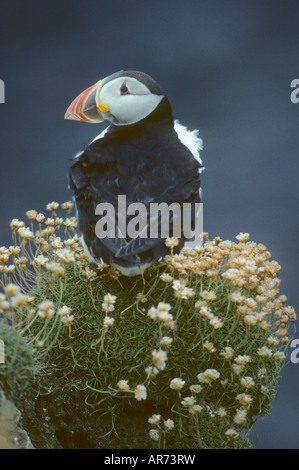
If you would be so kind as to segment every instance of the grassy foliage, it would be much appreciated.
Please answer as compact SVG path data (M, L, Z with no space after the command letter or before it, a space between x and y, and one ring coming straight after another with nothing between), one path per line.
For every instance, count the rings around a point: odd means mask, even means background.
M16 393L21 388L26 388L31 381L37 368L33 358L33 349L21 336L16 330L12 328L0 319L0 338L3 342L4 362L0 364L0 389L8 394Z
M217 238L211 241L206 238L203 246L184 250L179 256L172 253L176 245L176 239L167 240L170 255L146 271L143 277L124 278L107 265L95 271L89 264L75 232L76 220L69 217L70 204L66 208L66 219L57 218L53 204L51 217L44 228L37 214L30 213L31 227L27 229L18 221L13 224L13 246L2 251L7 263L3 263L3 284L5 295L1 300L3 314L13 322L14 329L29 344L35 347L35 358L46 370L55 369L67 372L68 382L63 391L76 389L89 404L110 409L127 403L130 407L142 403L151 403L154 414L150 416L144 415L144 423L154 446L172 448L241 448L250 447L248 432L257 417L269 412L275 393L280 371L285 359L285 351L290 340L289 325L293 325L296 316L293 308L286 305L286 297L279 294L279 264L270 260L270 255L265 246L250 242L248 234L240 234L236 243ZM65 225L66 240L62 240L56 232ZM8 270L8 257L13 257L13 263ZM37 222L39 231L32 225Z

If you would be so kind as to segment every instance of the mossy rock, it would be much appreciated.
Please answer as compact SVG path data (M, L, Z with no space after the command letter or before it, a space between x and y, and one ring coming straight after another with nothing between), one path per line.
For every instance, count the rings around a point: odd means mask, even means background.
M39 381L46 390L46 399L38 399L38 406L46 411L48 422L57 439L56 445L72 448L78 446L95 446L101 448L140 448L155 447L165 442L154 443L148 439L148 418L155 413L175 422L174 430L166 433L165 445L169 448L247 448L251 446L247 433L256 417L269 412L276 388L280 366L273 357L266 360L257 354L257 350L264 345L269 335L257 325L250 328L240 323L234 303L228 304L227 285L221 281L212 285L218 297L211 304L215 315L223 322L223 326L216 329L203 319L195 305L201 291L210 288L211 280L207 277L189 276L189 286L196 294L188 299L176 298L173 291L159 276L165 272L165 266L161 265L146 273L144 277L128 278L122 277L115 279L106 273L98 273L98 277L88 280L72 267L68 267L63 281L50 279L46 274L34 293L37 304L45 299L52 300L57 310L66 304L74 317L70 327L63 325L58 314L45 325L45 321L38 318L31 329L44 343L38 354L45 365L44 374L51 374L51 384L44 384L45 378L41 377ZM233 419L240 405L234 398L245 391L240 381L240 376L231 371L232 362L218 354L227 346L232 347L235 356L246 355L252 358L244 367L242 375L254 378L254 386L250 391L253 400L247 411L246 426L235 425ZM204 392L194 399L203 406L199 418L190 415L188 408L183 408L180 403L184 397L192 395L188 386L198 383L197 375L207 369L218 370L221 377L211 385L202 385ZM166 367L150 379L144 370L152 364L152 351L161 347L159 343L166 334L173 339L171 346L162 348L167 352ZM175 321L175 329L167 329L167 323L152 320L147 314L149 307L157 306L161 302L171 305L171 312ZM106 314L102 309L103 298L108 292L117 297L113 313L114 323L103 336L103 322ZM147 390L147 401L137 401L134 396L135 386L145 383ZM169 387L171 380L178 377L186 383L179 393ZM127 392L118 391L117 383L121 380L128 380L131 390ZM235 440L228 439L225 432L232 427L238 431L239 437ZM207 340L212 341L216 350L213 354L202 346ZM217 415L219 408L226 408L226 416ZM265 369L265 374L259 374L260 369ZM260 393L263 386L267 392Z
M21 390L26 390L33 379L37 366L34 360L34 349L24 339L16 329L2 318L0 318L0 332L1 348L3 348L4 356L4 362L0 364L0 388L4 391L7 396L13 396L20 394Z
M35 381L20 398L18 405L23 414L23 423L35 447L42 448L201 448L250 448L249 432L256 419L270 411L290 337L289 323L294 323L296 316L293 308L286 305L286 297L279 295L279 265L271 257L265 246L248 241L249 234L239 234L239 243L223 241L218 237L198 247L170 255L150 268L142 275L131 278L121 276L111 267L95 267L89 264L77 234L63 242L56 234L56 227L39 232L33 242L22 241L16 257L3 247L6 256L12 256L14 265L4 272L6 279L21 286L4 289L7 296L0 306L4 315L13 320L13 331L17 338L29 348L30 360L23 354L23 360L10 376L12 369L5 365L5 387L15 390L17 381L26 377L24 370L37 367ZM12 349L10 365L17 360ZM19 390L26 391L23 382Z

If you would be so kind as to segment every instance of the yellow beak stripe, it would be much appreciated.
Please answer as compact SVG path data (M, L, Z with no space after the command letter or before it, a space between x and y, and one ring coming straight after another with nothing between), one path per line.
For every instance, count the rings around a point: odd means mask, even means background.
M99 108L98 108L101 113L104 112L104 113L109 111L109 107L104 103L100 103Z

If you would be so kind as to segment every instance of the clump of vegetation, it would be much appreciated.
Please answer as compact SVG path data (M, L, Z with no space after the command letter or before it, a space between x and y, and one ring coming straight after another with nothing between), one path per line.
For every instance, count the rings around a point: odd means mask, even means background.
M287 298L279 293L279 264L272 260L266 246L250 241L248 234L238 234L236 242L222 241L219 237L209 240L207 234L203 234L203 245L190 249L184 248L179 255L173 252L179 241L174 238L165 240L170 252L165 259L149 268L144 275L133 278L122 277L110 266L91 267L76 233L76 219L70 216L72 202L61 205L66 212L64 218L55 215L59 205L53 202L46 207L51 213L49 219L35 211L27 211L30 227L15 219L11 222L13 246L0 248L0 257L3 291L0 304L0 311L12 323L14 331L35 349L35 361L40 364L44 375L58 371L65 374L67 381L63 380L63 395L75 390L86 405L111 415L111 433L118 431L117 410L121 409L125 420L125 408L136 407L143 417L143 426L148 428L144 446L171 448L250 448L249 431L257 417L269 412L274 397L281 368L284 364L296 316L293 307L287 305Z
M10 327L6 322L0 319L0 333L1 347L0 376L0 389L8 395L18 394L22 388L24 389L32 382L36 369L36 365L33 356L33 349L14 328ZM3 304L6 301L2 301Z

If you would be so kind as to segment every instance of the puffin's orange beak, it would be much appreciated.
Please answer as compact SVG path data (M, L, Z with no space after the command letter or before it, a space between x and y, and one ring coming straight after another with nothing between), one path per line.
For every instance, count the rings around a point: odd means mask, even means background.
M99 123L105 121L100 110L101 106L100 96L100 92L103 85L103 81L101 80L94 85L90 87L77 96L68 108L65 114L64 118L68 120L72 120L93 123Z

